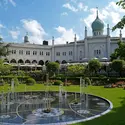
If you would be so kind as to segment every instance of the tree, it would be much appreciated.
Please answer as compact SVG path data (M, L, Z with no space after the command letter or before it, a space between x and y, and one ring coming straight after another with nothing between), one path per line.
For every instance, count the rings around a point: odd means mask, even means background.
M67 67L68 73L73 74L79 74L79 75L84 73L85 67L82 65L78 65L80 64L76 65L70 65Z
M5 56L9 55L10 52L9 49L10 44L4 44L2 38L0 36L0 58L2 56L6 57Z
M125 64L124 60L114 60L111 65L111 67L114 71L118 72L121 77L121 73L123 69Z
M59 68L59 63L55 62L48 62L47 67L47 73L48 71L50 75L51 73L53 76L53 74L58 72Z
M93 73L97 73L97 72L101 67L101 62L100 64L99 60L95 59L93 59L89 61L88 66L89 71Z
M125 60L125 43L120 41L118 41L118 48L115 49L114 53L112 53L110 57L112 62L114 60L117 59Z
M119 29L123 29L125 25L125 14L121 19L112 29L113 31L117 29L118 28ZM118 2L116 2L116 5L120 6L122 9L125 9L125 0L121 0Z
M10 73L10 71L12 68L12 66L8 64L4 64L4 62L1 58L0 60L0 72L2 75L8 73Z

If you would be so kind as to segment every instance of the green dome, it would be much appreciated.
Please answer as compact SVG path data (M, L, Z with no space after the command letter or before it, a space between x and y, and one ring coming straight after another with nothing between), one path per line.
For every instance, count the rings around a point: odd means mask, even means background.
M95 31L102 31L104 28L104 24L98 17L97 15L97 17L93 23L92 24L92 30Z

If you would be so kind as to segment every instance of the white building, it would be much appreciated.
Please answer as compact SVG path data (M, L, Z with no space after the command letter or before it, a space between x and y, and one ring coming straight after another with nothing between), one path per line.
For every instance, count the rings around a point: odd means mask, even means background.
M24 38L24 43L11 43L10 46L11 53L7 58L8 62L11 63L23 63L21 64L31 63L29 64L36 63L42 65L49 61L57 61L61 63L70 62L84 62L89 60L93 58L99 58L97 59L102 60L106 59L109 60L110 58L111 53L117 48L117 43L119 39L125 40L125 38L122 38L122 36L121 31L119 37L111 37L110 34L110 29L108 24L107 27L107 34L103 34L104 27L104 23L99 19L98 14L98 10L97 12L97 16L93 23L92 24L92 36L88 36L87 33L87 27L85 27L84 38L85 39L77 41L76 34L74 37L74 41L72 42L60 45L54 45L54 36L52 39L52 45L44 45L30 44L28 40L28 36L27 34Z

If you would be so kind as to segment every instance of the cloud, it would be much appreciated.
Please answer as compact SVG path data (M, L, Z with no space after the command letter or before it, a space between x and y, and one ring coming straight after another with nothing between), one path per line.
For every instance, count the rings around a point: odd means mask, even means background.
M15 7L16 5L15 0L0 0L0 5L2 6L6 5L10 3L11 4Z
M61 13L62 16L68 16L68 13L66 12Z
M2 33L2 30L6 28L4 25L0 24L0 33Z
M29 39L30 43L42 44L43 39L44 41L44 36L47 35L43 28L41 24L36 20L29 19L29 20L24 19L20 21L23 23L23 27L26 31L27 32L29 33Z
M14 6L16 6L16 2L15 4L14 0L9 0L10 3Z
M61 36L56 38L55 39L55 44L64 44L67 42L65 41L72 42L74 41L74 37L75 33L72 28L70 29L66 29L65 27L57 26L59 27L55 28L58 33L62 35ZM78 41L79 37L77 34L77 39Z
M67 3L63 5L63 7L68 9L74 12L77 12L79 10L77 9L69 3Z
M84 6L83 3L79 2L81 3L78 3L78 8L80 11L84 10L82 11L87 11L88 10L88 6Z
M6 27L1 24L0 25L0 29L4 28Z
M73 12L86 11L88 10L88 6L86 6L81 2L76 1L78 0L70 0L70 2L68 3L63 4L63 7L68 9L72 11Z
M13 39L16 40L17 40L19 35L20 35L20 31L18 30L10 30L9 32Z

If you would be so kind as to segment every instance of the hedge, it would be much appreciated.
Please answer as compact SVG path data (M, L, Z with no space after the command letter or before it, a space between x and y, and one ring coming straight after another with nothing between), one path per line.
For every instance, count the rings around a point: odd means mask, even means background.
M73 84L74 84L78 85L80 82L80 77L66 77L68 78L64 77L53 77L55 78L50 78L50 80L62 80L60 81L65 82L66 78L67 80L67 81Z
M103 78L99 77L91 77L92 83L94 85L103 85L115 83L121 81L125 81L125 78L121 78L111 77L101 77Z
M92 85L103 85L115 83L119 81L125 81L125 78L110 77L102 76L98 76L100 77L83 77L89 85L90 84L92 83ZM67 77L67 81L73 84L75 84L79 85L80 81L80 77ZM60 81L65 82L66 78L62 77L56 77L54 78L50 78L50 80L62 80Z
M46 74L40 71L31 71L26 73L27 76L31 77L37 81L43 81L44 79L44 82L46 78Z

